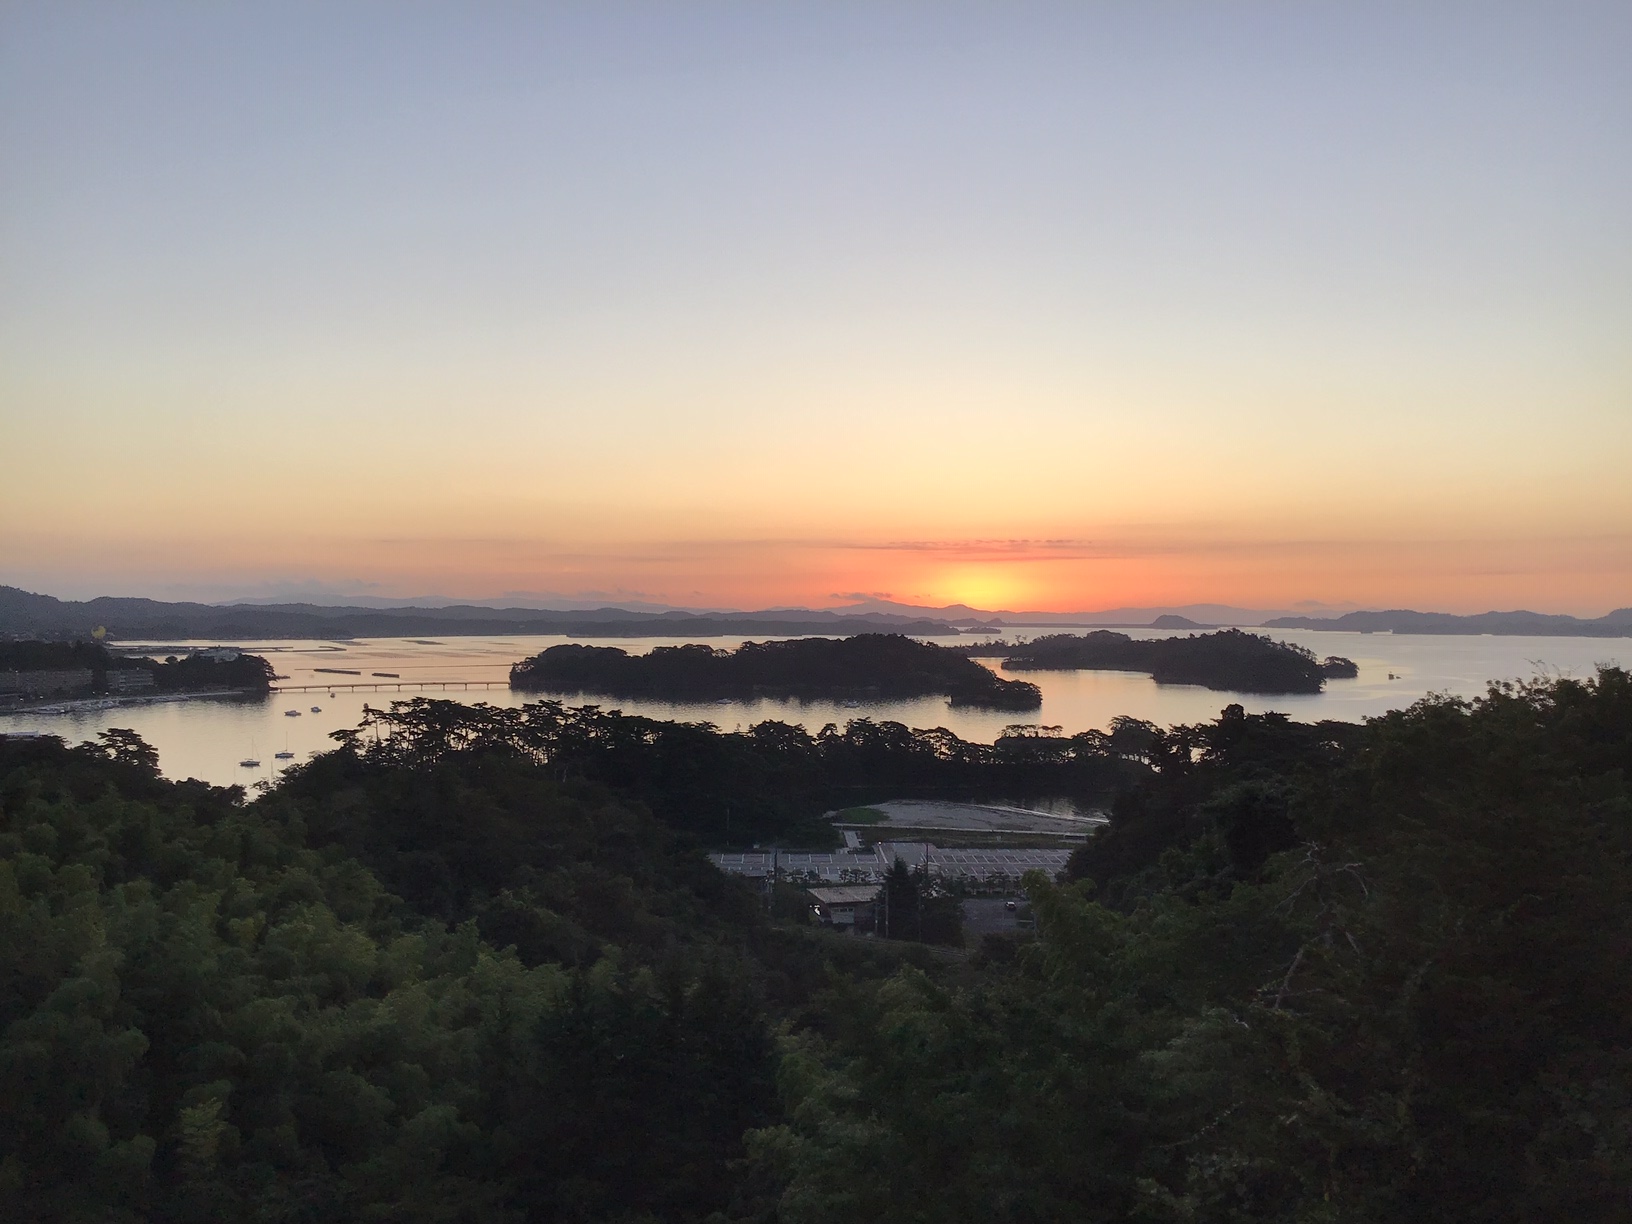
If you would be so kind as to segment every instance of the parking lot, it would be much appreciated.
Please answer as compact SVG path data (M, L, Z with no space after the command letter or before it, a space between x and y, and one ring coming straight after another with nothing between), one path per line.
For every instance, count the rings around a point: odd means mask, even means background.
M973 941L986 934L1008 934L1018 931L1016 913L1007 909L1005 898L972 898L962 901L962 913L966 940ZM1017 905L1024 905L1024 898L1015 898Z

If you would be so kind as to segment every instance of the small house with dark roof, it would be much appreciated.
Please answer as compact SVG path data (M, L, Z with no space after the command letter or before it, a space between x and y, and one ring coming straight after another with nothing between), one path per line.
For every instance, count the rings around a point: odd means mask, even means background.
M824 925L851 931L857 930L872 931L875 927L878 902L881 890L878 884L810 888L806 890L812 904L812 912L817 921Z

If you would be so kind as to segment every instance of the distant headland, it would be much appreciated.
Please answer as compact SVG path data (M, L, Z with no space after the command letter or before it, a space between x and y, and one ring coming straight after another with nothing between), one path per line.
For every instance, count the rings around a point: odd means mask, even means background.
M1632 637L1632 607L1625 607L1591 620L1526 611L1492 612L1464 616L1403 610L1350 612L1335 618L1279 617L1266 620L1262 627L1373 633L1382 632L1406 635L1468 635Z

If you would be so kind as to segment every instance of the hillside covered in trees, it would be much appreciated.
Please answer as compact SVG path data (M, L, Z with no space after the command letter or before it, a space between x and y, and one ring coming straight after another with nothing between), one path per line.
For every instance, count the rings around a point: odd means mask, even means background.
M683 723L549 701L502 707L419 698L365 711L364 722L344 740L373 760L407 767L461 753L504 752L539 762L556 776L607 784L650 808L666 825L707 844L826 844L839 839L822 812L896 798L1009 799L1068 797L1084 807L1099 806L1149 770L1148 754L1160 731L1148 722L1119 717L1108 732L1093 730L1068 737L1040 734L1037 726L1017 723L990 745L964 740L944 728L916 729L891 720L851 719L843 729L829 723L813 735L801 726L770 720L730 733L706 723Z
M711 868L699 852L707 806L667 799L691 744L711 775L728 751L849 762L854 778L958 753L929 733L854 728L801 743L773 725L730 737L706 727L586 720L552 705L460 715L452 703L404 702L260 796L159 778L151 749L126 731L85 746L0 738L0 1218L48 1221L669 1221L813 1224L939 1220L1204 1222L1624 1220L1632 1175L1632 676L1609 668L1592 678L1496 688L1476 703L1436 698L1362 725L1298 723L1230 708L1214 723L1165 729L1125 723L1101 742L1047 750L1105 760L1116 795L1109 827L1077 853L1063 881L1030 880L1034 935L990 938L965 957L818 931ZM803 818L791 807L758 814L767 827ZM644 744L668 763L636 770ZM609 755L582 738L616 733Z
M1055 634L1016 644L993 643L964 648L966 653L1003 658L1003 669L1021 671L1076 670L1117 670L1149 673L1158 683L1199 685L1219 691L1272 694L1319 693L1328 678L1352 678L1358 674L1354 662L1334 655L1321 660L1305 648L1232 628L1213 633L1138 640L1106 629L1081 635Z
M1004 680L958 652L895 634L871 633L838 639L817 638L746 643L734 650L718 650L701 644L659 648L633 656L618 648L567 644L554 646L512 668L511 687L525 692L588 693L678 701L702 701L763 696L809 699L887 699L945 695L954 704L1018 710L1037 709L1041 704L1041 691L1032 683Z

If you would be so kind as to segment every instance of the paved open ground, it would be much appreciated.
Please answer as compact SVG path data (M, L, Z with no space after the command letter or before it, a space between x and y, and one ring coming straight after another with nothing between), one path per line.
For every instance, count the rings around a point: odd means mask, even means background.
M990 898L973 898L964 900L962 904L962 915L966 939L972 946L979 937L988 934L1012 934L1018 930L1016 914L1008 910L1004 899Z
M1056 815L1014 807L920 800L898 800L875 805L876 809L886 813L888 820L865 827L875 830L887 830L893 827L970 832L1045 833L1060 835L1085 835L1106 819L1101 815Z

